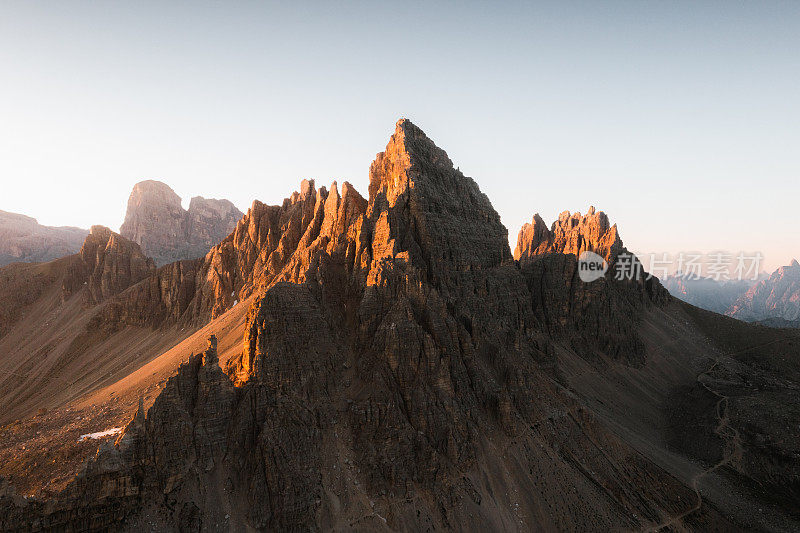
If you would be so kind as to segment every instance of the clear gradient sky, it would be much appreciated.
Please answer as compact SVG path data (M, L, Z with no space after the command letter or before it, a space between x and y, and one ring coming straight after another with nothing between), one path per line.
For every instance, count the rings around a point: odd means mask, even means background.
M0 6L0 209L35 216L42 224L120 227L131 186L142 179L159 179L172 186L188 206L190 196L227 197L245 212L254 198L277 204L306 178L315 178L319 184L348 180L366 195L368 164L385 145L399 116L412 119L488 194L515 242L518 228L538 211L549 222L564 210L585 212L589 204L606 211L617 224L627 247L640 252L762 251L768 271L800 254L800 2L620 2L530 3L400 2L384 3L150 2L4 1Z

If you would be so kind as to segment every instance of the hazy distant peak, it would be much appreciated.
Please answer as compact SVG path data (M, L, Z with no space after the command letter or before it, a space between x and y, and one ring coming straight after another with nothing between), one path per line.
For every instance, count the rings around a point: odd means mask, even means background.
M128 201L125 220L120 228L120 234L140 245L146 255L153 258L160 265L182 259L189 259L205 255L212 246L218 243L232 231L238 221L244 215L227 199L207 199L201 196L196 196L191 199L188 211L183 209L180 198L171 187L159 181L146 180L135 184Z
M79 250L88 230L74 227L52 227L39 224L36 219L29 216L4 211L0 211L0 266L14 262L44 262L75 253Z

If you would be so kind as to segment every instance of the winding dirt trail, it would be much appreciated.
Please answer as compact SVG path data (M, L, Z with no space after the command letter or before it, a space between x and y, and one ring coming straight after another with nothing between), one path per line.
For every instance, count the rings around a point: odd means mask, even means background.
M709 468L694 475L691 480L690 485L696 494L696 502L690 509L670 519L655 526L647 531L658 531L674 525L701 508L702 504L702 496L699 489L699 484L702 478L727 464L741 459L743 451L739 431L729 425L729 415L728 411L729 397L721 394L710 388L701 378L713 372L720 362L716 359L712 366L697 376L697 382L709 392L718 398L715 408L718 422L713 432L725 441L725 448L722 459Z

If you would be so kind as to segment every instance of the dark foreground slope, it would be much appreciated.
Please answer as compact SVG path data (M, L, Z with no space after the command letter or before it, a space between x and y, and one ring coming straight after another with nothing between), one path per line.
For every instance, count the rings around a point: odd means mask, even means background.
M131 530L366 529L553 530L637 530L665 526L731 531L742 521L724 516L716 500L698 497L691 466L702 459L689 449L670 462L663 426L656 427L673 392L698 377L691 365L712 342L696 325L676 322L676 305L655 280L618 282L612 275L582 287L572 253L589 246L613 260L625 248L605 219L592 212L588 223L553 227L522 261L512 259L506 231L487 198L419 129L404 119L371 167L368 202L349 187L314 190L310 183L278 207L256 203L229 237L194 266L192 298L173 315L179 321L212 319L203 331L220 334L220 345L232 337L222 325L238 315L245 324L238 351L229 349L223 361L215 339L202 354L183 353L181 366L146 411L142 405L117 441L107 441L70 485L49 499L23 499L7 484L0 484L0 530L60 529L100 530L113 525ZM163 292L144 290L147 279L111 299L118 318L163 298ZM677 339L683 333L683 344L695 351L683 361L678 351L658 352L661 336ZM647 394L620 385L624 382L644 390L655 376L667 376ZM237 302L246 298L253 306L236 316ZM774 480L784 488L792 477ZM704 421L691 431L706 431Z

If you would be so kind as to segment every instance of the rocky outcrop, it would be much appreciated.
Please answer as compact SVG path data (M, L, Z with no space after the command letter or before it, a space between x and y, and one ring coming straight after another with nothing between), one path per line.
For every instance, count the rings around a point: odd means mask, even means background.
M126 326L135 326L155 328L172 325L179 323L186 324L201 325L202 321L194 312L197 278L202 259L174 262L157 269L140 282L113 298L108 299L92 320L91 327L103 329L108 332L116 331Z
M74 261L63 282L63 294L66 299L85 286L85 300L87 305L96 305L134 285L155 271L155 266L152 260L144 255L138 245L102 226L93 226L78 255L79 261Z
M572 214L568 211L562 212L549 230L537 212L530 224L524 224L518 236L517 246L513 257L523 263L549 253L574 254L577 258L585 251L592 251L603 257L611 264L623 248L616 225L611 226L607 215L601 211L597 212L594 207L590 207L588 213L582 216L579 212Z
M780 267L766 279L759 282L750 288L745 294L741 296L731 305L726 314L735 318L749 322L773 319L779 319L790 321L800 320L800 263L794 259L790 265Z
M58 258L76 253L80 248L87 234L87 230L73 227L53 227L40 225L34 218L10 212L0 211L0 266L15 262L46 262Z
M191 199L188 211L182 208L181 199L168 185L157 181L148 180L135 184L129 199L125 220L120 229L120 234L139 244L147 255L154 258L158 265L163 265L174 261L202 257L214 245L228 235L243 215L230 201L195 197Z
M200 269L198 280L198 295L195 311L196 315L216 317L237 302L279 281L301 282L305 280L305 273L318 254L323 253L336 261L354 262L358 234L367 203L349 183L345 182L340 191L335 181L329 191L324 187L315 189L313 180L303 180L300 191L294 193L279 206L271 206L255 201L247 213L237 224L234 232L211 250Z
M670 298L657 279L648 275L636 258L625 249L616 226L611 224L606 214L591 207L587 214L563 212L549 230L538 213L529 224L525 224L519 233L514 256L518 261L533 299L533 309L538 321L551 335L566 340L577 353L594 360L604 355L636 365L644 364L644 345L638 335L639 320L645 306L665 304ZM580 278L578 258L585 251L594 252L605 259L608 269L602 278L586 283ZM617 270L618 260L624 253L631 266Z
M59 499L49 503L0 500L0 525L27 528L39 523L54 528L105 527L114 517L135 531L157 516L163 530L423 529L495 530L513 526L522 529L641 529L683 509L694 493L601 428L552 374L554 349L536 311L539 297L529 289L535 282L513 259L500 218L474 181L453 168L448 156L407 120L399 121L388 145L371 166L368 203L348 185L315 190L310 181L279 207L256 203L232 233L199 263L194 306L219 314L236 295L257 294L248 315L241 355L220 370L214 338L203 355L190 355L145 414L142 408L113 446L104 447ZM642 301L652 297L644 285L618 286L609 282L592 291L614 291ZM558 287L564 278L548 263L532 261L530 266L546 265L546 287ZM553 252L544 259L565 261L572 256ZM592 293L591 302L618 302Z

